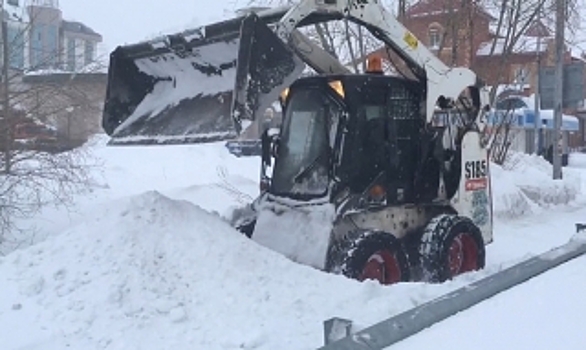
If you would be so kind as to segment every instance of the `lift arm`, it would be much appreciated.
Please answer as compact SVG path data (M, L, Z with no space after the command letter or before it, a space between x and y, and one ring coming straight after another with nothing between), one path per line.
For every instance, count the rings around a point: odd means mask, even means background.
M363 26L400 56L407 64L414 68L419 79L426 81L427 88L426 111L426 119L429 124L432 120L438 99L442 98L451 101L456 101L462 92L470 88L475 109L478 113L475 122L481 131L485 125L484 115L490 107L488 91L472 70L462 67L449 67L445 64L426 47L389 12L382 6L378 0L303 0L287 12L277 25L276 30L281 40L291 45L291 34L304 20L313 15L321 15L329 19L346 19Z

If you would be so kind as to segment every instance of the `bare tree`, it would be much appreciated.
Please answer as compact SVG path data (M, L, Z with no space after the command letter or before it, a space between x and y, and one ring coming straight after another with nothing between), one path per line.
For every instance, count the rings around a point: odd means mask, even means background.
M547 28L553 28L555 13L555 0L484 0L483 4L495 14L497 19L494 30L495 38L490 44L488 56L498 56L500 60L489 68L496 78L490 92L491 101L496 101L499 84L503 83L508 84L513 82L509 80L509 72L505 70L510 67L509 63L512 57L516 52L525 50L536 52L536 62L541 56L545 56L548 45L547 39L542 41L540 48L536 47L535 41L525 39L529 28L538 21ZM498 163L504 161L511 139L514 135L510 124L514 118L501 118L498 124L486 130L490 135L484 136L494 140L493 160ZM566 14L567 30L574 33L580 24L580 14L584 7L579 0L567 0L568 10ZM531 48L523 47L530 44ZM537 68L534 73L538 74Z
M364 71L366 67L365 59L368 54L380 48L380 41L360 26L346 20L342 20L316 24L300 30L309 38L320 45L323 49L344 64L354 72ZM234 8L251 7L271 7L297 4L299 0L234 0L231 4ZM394 0L385 0L384 2L387 8L391 8L396 5ZM401 0L401 6L407 6L407 0ZM397 8L397 12L401 13L401 8Z
M57 139L53 127L59 116L69 113L70 116L77 109L91 110L96 116L99 112L97 105L86 89L75 84L75 74L62 74L65 79L53 84L32 84L26 79L35 76L41 76L40 71L62 72L64 52L59 46L54 50L40 52L29 66L19 63L25 51L30 49L31 31L36 19L32 14L27 21L19 20L17 24L12 23L10 36L6 16L2 23L2 87L0 91L0 104L1 108L0 123L0 149L2 153L0 160L0 254L10 250L21 244L27 235L23 235L21 220L29 218L50 204L67 206L72 204L75 195L90 189L94 183L91 176L91 166L97 166L86 149L82 148L59 153Z

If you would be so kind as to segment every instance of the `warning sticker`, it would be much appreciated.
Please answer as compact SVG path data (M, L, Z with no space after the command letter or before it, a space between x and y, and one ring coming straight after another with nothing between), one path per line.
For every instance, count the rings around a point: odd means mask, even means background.
M404 40L408 45L411 49L416 49L418 46L418 40L411 32L407 31L404 36Z

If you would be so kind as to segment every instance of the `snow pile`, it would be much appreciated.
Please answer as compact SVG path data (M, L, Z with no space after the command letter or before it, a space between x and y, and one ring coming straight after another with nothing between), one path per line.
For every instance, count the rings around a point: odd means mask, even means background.
M92 185L90 189L73 197L73 207L47 206L36 216L27 220L18 220L18 226L24 230L11 238L9 246L5 241L0 254L11 250L16 246L23 248L60 234L71 227L85 221L97 210L96 206L118 199L141 194L155 190L173 199L186 200L196 204L208 211L215 212L225 216L232 212L231 207L239 207L249 202L258 195L259 161L257 157L246 157L238 158L230 154L222 142L217 143L193 145L153 146L134 146L130 147L106 146L110 138L105 135L96 135L76 151L62 154L65 157L84 155Z
M174 199L188 200L199 205L205 210L218 212L223 215L231 213L231 208L251 202L258 194L259 159L255 157L245 157L237 158L229 153L223 142L193 145L145 146L105 146L110 139L102 134L89 141L84 147L93 150L95 155L105 161L104 175L109 191L107 199L140 194L154 189Z
M300 265L247 239L219 218L186 201L173 200L154 191L113 202L83 223L38 245L11 254L0 260L0 274L5 282L0 300L0 338L5 349L161 349L255 349L316 348L323 344L322 321L333 316L350 317L359 325L366 325L414 306L461 285L464 281L439 286L408 284L386 287L373 283L361 283Z
M0 258L0 275L4 279L0 295L0 337L3 349L51 350L72 349L140 350L171 349L314 349L323 344L322 322L332 317L351 318L357 330L392 316L500 270L525 257L541 253L565 242L575 231L574 224L584 217L586 209L563 213L558 208L538 216L530 216L506 223L497 216L495 223L495 240L488 248L486 269L440 285L409 283L385 287L372 282L361 283L299 264L244 237L233 229L218 215L206 211L224 212L238 201L234 189L241 189L245 195L254 196L258 190L258 159L232 157L222 143L183 146L105 147L106 138L100 135L84 146L104 160L103 178L104 186L80 203L75 214L49 210L37 218L48 238L42 242ZM503 167L493 166L493 182L498 211L519 209L520 203L502 201L518 194L531 211L541 207L520 189L523 165L536 167L536 176L550 176L523 155L521 165L509 162ZM290 229L299 227L298 221L291 217ZM543 193L551 192L547 181Z
M502 167L496 164L491 164L494 205L495 216L502 218L516 218L526 214L535 213L544 208L551 208L552 206L568 204L575 200L581 192L581 180L579 175L570 169L564 167L562 180L552 180L552 165L540 156L511 152Z
M552 165L543 158L539 156L520 153L511 153L508 160L504 165L504 168L515 173L517 186L533 201L541 206L547 207L551 205L562 204L566 204L575 199L581 190L581 180L571 169L565 168L563 171L563 180L553 180L552 176L553 172Z
M501 166L493 163L491 166L491 173L493 204L493 212L495 217L500 218L511 219L520 217L524 215L532 213L537 207L537 205L531 202L515 184L515 173L504 170Z
M571 153L569 159L569 163L571 167L576 168L586 168L586 153Z

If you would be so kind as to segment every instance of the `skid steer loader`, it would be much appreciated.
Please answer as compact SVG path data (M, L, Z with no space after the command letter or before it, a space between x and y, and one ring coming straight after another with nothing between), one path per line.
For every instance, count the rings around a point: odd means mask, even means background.
M277 134L266 130L262 133L260 194L250 205L234 212L231 223L254 241L282 253L294 261L359 280L373 279L385 284L411 280L444 281L462 273L483 268L485 263L485 245L492 241L492 203L488 153L490 142L482 137L489 107L487 90L473 72L465 68L448 68L376 0L304 0L292 7L259 12L155 41L117 49L112 55L103 124L115 143L182 143L231 137L240 133L276 101L281 102L283 113L282 126ZM355 75L301 32L302 27L335 20L348 20L364 27L400 58L412 72L413 79L383 74L379 59L373 59L367 72ZM299 77L309 67L315 74Z

